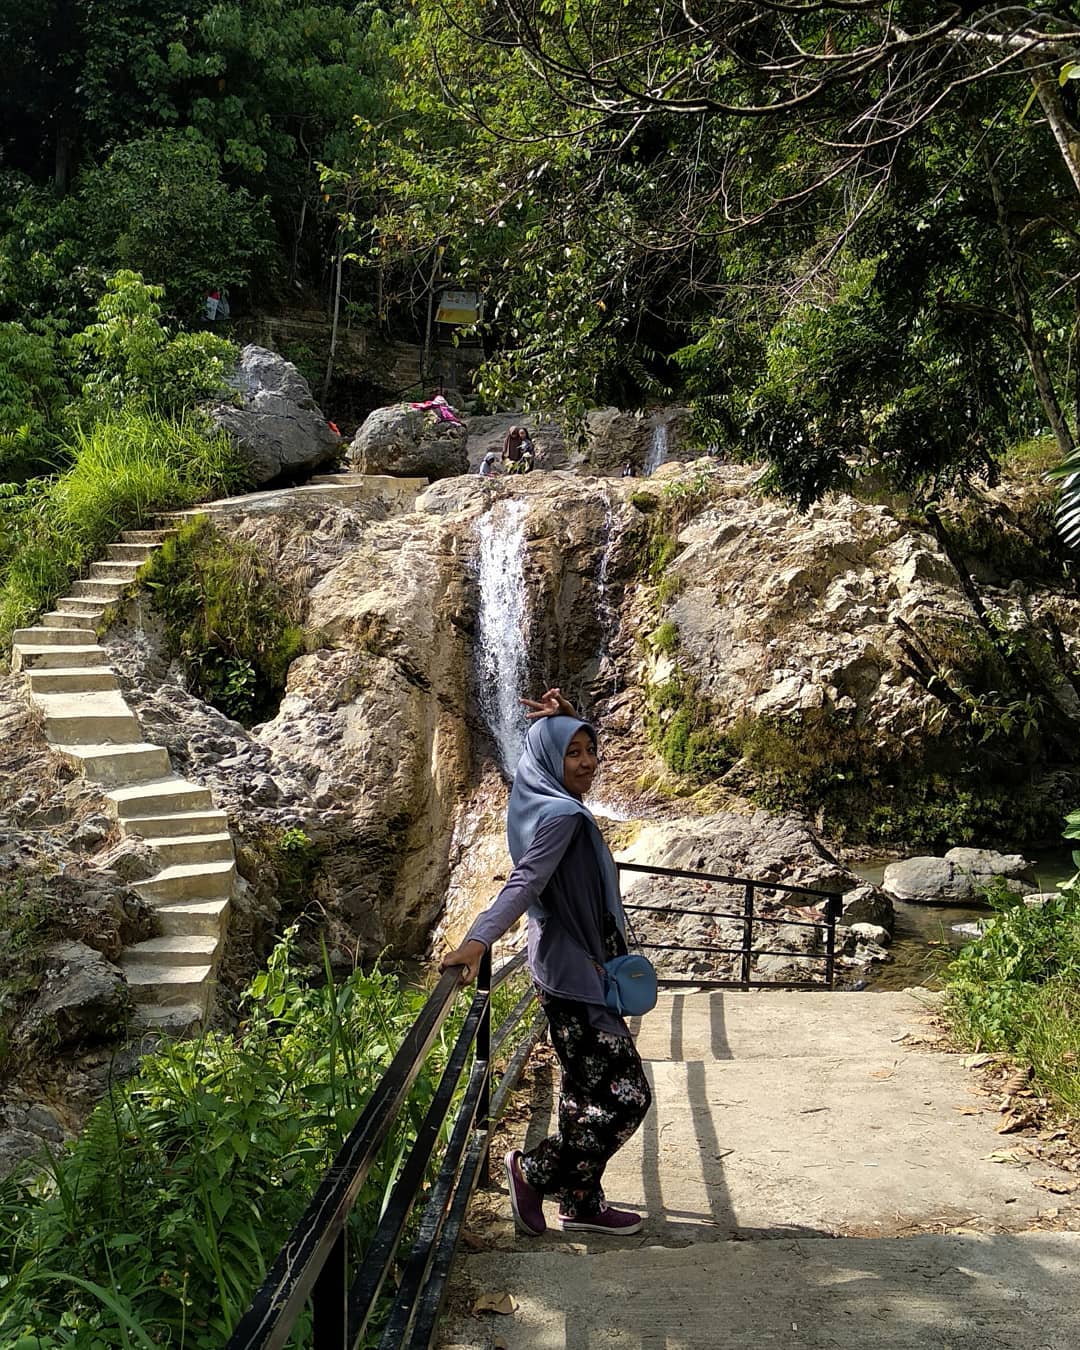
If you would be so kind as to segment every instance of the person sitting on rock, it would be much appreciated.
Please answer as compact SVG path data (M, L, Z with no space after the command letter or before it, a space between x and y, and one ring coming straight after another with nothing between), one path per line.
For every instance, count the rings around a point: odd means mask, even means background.
M487 477L498 476L499 470L496 460L496 455L494 451L489 451L484 457L479 466L477 472L479 476Z
M507 433L503 443L502 455L504 460L510 464L515 464L520 460L522 444L529 440L528 432L524 426L512 426Z
M521 455L519 461L519 472L524 473L530 473L535 466L535 450L531 440L524 440L521 446Z

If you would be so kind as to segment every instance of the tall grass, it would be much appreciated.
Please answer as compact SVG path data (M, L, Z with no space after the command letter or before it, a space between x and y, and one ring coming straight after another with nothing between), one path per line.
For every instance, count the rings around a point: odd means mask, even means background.
M122 531L147 525L158 512L191 505L244 487L248 475L241 453L225 435L207 436L195 418L173 422L144 411L128 411L77 434L73 447L73 462L67 471L9 499L3 519L8 544L0 546L0 643L9 641L13 629L26 623L61 596L72 580L88 567Z
M1032 1067L1036 1084L1064 1112L1080 1115L1080 887L1071 886L1041 907L1027 907L1019 897L1002 893L989 897L996 911L982 936L963 950L946 972L946 1009L956 1033L967 1045L987 1051L1002 1052Z
M37 1182L11 1181L0 1189L0 1344L12 1350L43 1350L44 1346L97 1350L156 1345L219 1350L418 1012L425 994L404 989L388 974L358 972L343 984L307 985L297 972L291 936L287 936L245 995L245 1020L238 1034L211 1033L200 1040L170 1044L142 1061L140 1072L96 1108L79 1140L56 1158ZM352 1237L361 1245L371 1237L399 1161L426 1110L455 1029L451 1022L430 1058L356 1206Z

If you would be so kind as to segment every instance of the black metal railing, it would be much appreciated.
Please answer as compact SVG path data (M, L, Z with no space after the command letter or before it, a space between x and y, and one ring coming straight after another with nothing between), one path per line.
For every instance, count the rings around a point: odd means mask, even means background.
M489 952L481 961L476 991L410 1153L400 1169L376 1231L359 1264L349 1259L348 1216L461 990L459 969L444 972L226 1345L226 1350L278 1350L286 1345L302 1309L310 1302L312 1318L311 1350L354 1350L364 1337L398 1252L471 1055L472 1063L453 1120L450 1137L420 1220L418 1233L402 1266L378 1350L427 1350L434 1341L453 1257L471 1196L477 1184L487 1184L489 1134L547 1022L538 1010L492 1092L491 1062L529 1012L537 997L531 985L494 1033L491 1028L491 994L525 963L521 952L492 975ZM646 949L681 953L738 955L739 979L658 974L661 986L832 988L835 968L835 929L842 902L837 894L803 886L619 862L619 870L741 887L741 905L734 911L626 903L629 912L742 919L742 941L738 947L641 943ZM825 928L825 951L809 958L824 961L823 980L797 982L754 980L754 956L790 953L752 947L756 923ZM755 900L762 890L825 900L820 922L760 914Z
M736 946L698 944L691 946L640 940L638 945L649 951L738 957L738 977L720 978L702 975L682 977L657 972L660 985L675 987L741 988L832 989L835 981L836 925L842 911L842 897L835 892L762 880L686 870L617 862L618 871L720 884L741 890L741 902L736 910L693 909L660 903L646 904L624 903L625 910L632 914L694 916L712 920L731 919L742 921L741 942ZM754 925L800 928L824 928L824 952L794 952L769 946L754 948ZM753 978L753 959L762 956L782 956L823 963L822 978L815 980L769 980ZM820 920L797 919L759 913L756 903L759 893L765 891L810 898L816 904L824 901Z
M526 1015L536 996L531 986L493 1035L491 1028L491 993L524 964L523 952L492 974L489 952L481 962L476 991L413 1146L398 1175L376 1231L359 1266L353 1271L348 1248L348 1216L461 989L459 968L444 972L232 1335L225 1350L273 1350L285 1346L306 1303L311 1304L313 1350L352 1350L363 1338L399 1248L471 1053L472 1062L443 1157L420 1221L419 1232L404 1263L379 1350L429 1346L435 1334L453 1256L470 1196L478 1182L486 1183L489 1132L546 1022L538 1012L491 1094L491 1060Z

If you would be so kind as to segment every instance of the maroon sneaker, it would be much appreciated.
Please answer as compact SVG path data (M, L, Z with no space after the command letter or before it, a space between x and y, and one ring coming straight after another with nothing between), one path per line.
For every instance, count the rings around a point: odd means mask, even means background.
M639 1232L643 1226L643 1217L637 1213L608 1206L595 1215L576 1217L565 1216L560 1211L559 1218L563 1230L569 1232L581 1231L603 1233L614 1235L630 1235Z
M510 1201L517 1227L527 1235L538 1236L545 1234L547 1226L542 1207L542 1195L525 1181L520 1169L521 1150L513 1149L507 1152L504 1159L509 1191Z

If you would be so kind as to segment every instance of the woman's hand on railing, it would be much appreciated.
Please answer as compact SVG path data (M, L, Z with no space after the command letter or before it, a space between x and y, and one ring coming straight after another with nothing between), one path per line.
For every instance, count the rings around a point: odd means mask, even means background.
M561 690L556 687L546 691L538 701L522 697L520 701L527 711L525 715L528 720L532 720L548 716L561 715L576 717L577 713L572 704L561 694Z
M471 984L476 978L480 961L487 949L485 943L475 940L468 940L440 960L439 967L441 973L452 967L459 967L462 971L461 981L463 985Z

